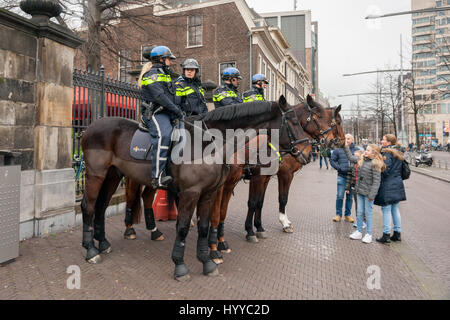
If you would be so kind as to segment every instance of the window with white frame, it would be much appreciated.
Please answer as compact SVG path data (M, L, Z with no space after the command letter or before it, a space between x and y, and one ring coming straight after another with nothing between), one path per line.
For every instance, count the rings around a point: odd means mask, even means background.
M127 82L131 82L131 76L128 71L130 71L132 66L131 61L131 54L130 50L125 49L121 49L119 52L119 80L122 81Z
M271 77L272 74L271 69L270 67L267 67L267 71L266 78L268 79L269 83L268 87L266 91L267 91L267 100L271 101L272 100L271 89L273 86L273 79Z
M187 17L187 47L201 46L202 44L203 26L203 19L201 15L193 15Z

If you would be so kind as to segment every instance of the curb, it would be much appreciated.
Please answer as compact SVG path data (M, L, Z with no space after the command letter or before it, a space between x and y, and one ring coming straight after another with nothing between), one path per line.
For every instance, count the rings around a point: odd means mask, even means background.
M410 167L411 171L436 179L445 182L450 183L450 179L445 179L447 178L440 177L426 173L422 171L418 170L413 166L410 165Z

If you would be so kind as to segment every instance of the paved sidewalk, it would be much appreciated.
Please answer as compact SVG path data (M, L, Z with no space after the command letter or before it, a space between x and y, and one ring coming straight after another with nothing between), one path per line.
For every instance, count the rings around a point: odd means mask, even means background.
M196 231L192 230L188 236L185 260L191 272L191 281L180 283L173 279L173 265L170 256L175 236L175 221L157 223L166 238L163 242L152 242L143 223L136 227L137 239L133 241L123 240L123 215L108 218L106 224L107 239L112 243L113 252L103 256L102 264L92 265L84 261L85 251L81 246L81 227L46 237L27 240L20 243L20 257L15 261L0 268L0 299L197 299L201 300L226 299L423 299L437 298L433 292L415 271L418 265L423 266L420 260L411 266L401 249L408 250L407 241L390 247L376 243L368 244L349 239L349 234L354 230L352 224L345 222L335 223L331 220L335 209L336 175L334 170L320 170L314 162L297 174L293 182L287 212L294 226L294 234L284 234L278 221L277 182L272 180L267 191L263 214L263 222L269 237L254 245L245 241L244 224L248 191L248 185L240 182L232 199L225 228L226 238L233 250L230 254L225 254L225 263L219 266L220 275L216 277L206 277L201 274L202 266L195 256ZM67 290L66 282L69 275L65 272L70 265L78 265L81 270L81 289ZM379 266L381 273L381 289L368 290L367 285L368 275L367 270L371 265ZM378 207L374 213L374 235L381 234L381 215ZM425 267L420 271L433 280L434 274ZM409 253L414 257L414 251Z
M415 167L414 165L410 164L410 169L414 172L436 179L446 182L450 183L450 170L447 170L434 167L422 167L424 166Z

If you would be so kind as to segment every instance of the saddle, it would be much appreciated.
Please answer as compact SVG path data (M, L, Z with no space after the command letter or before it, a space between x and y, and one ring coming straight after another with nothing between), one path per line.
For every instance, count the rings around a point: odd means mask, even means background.
M138 160L145 160L149 161L152 160L152 153L151 151L152 147L150 134L148 129L143 123L139 123L139 127L135 132L131 141L130 146L130 155L133 159ZM169 147L169 154L173 147L185 141L181 128L174 127L172 134L171 143ZM168 165L171 163L168 161Z

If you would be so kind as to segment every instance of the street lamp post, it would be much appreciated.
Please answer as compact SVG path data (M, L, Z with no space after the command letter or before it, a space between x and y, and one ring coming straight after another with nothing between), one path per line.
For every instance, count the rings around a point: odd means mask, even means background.
M447 7L432 8L428 8L415 10L400 12L386 14L380 15L369 15L364 18L366 19L375 19L379 18L395 16L402 15L418 13L435 12L441 11L445 11L450 10L450 6L445 6Z

